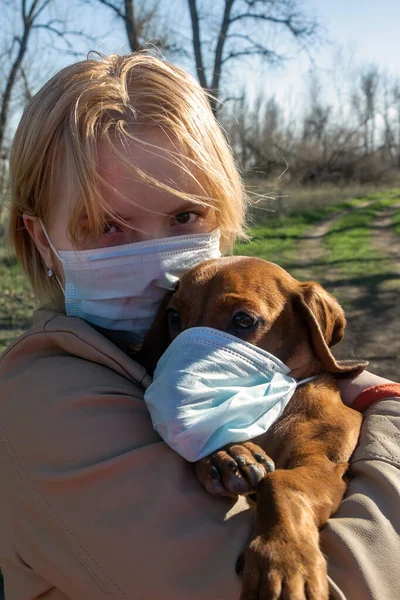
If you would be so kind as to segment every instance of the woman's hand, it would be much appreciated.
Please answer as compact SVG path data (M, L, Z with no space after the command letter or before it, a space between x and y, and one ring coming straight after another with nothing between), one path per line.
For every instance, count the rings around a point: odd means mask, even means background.
M340 391L343 403L350 407L360 393L371 387L379 385L394 383L389 380L364 370L361 374L352 379L337 379L337 384Z

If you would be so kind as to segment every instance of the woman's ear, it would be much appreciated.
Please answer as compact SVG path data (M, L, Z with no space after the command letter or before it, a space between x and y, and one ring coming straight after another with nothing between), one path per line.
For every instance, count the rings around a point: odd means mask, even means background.
M25 227L32 238L48 269L53 268L51 251L49 243L45 234L39 218L24 212L23 215L23 219Z
M316 282L306 282L301 284L298 298L299 304L309 328L313 345L314 351L326 371L340 377L353 377L362 372L368 365L368 361L348 360L337 361L329 349L343 339L346 322L343 310L335 298Z
M146 335L140 350L135 356L135 360L144 366L149 374L153 375L158 361L171 342L168 324L168 313L167 309L171 299L175 293L176 289L168 292L163 299L150 329Z

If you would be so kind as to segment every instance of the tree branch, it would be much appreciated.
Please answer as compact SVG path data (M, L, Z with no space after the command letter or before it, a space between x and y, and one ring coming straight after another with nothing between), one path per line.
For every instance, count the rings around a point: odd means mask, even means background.
M222 65L229 61L229 60L247 56L262 56L267 58L270 63L274 63L276 64L284 60L283 57L279 56L274 52L262 47L255 46L254 48L250 48L239 51L230 52L222 61Z
M94 39L78 30L60 30L55 27L49 23L42 24L36 24L32 25L32 29L42 29L47 30L54 34L63 39L67 46L72 50L73 46L66 36L70 35L79 36L84 36L91 40Z
M39 1L40 0L34 0L34 1L31 8L29 17L32 22L36 20L45 8L50 4L52 0L45 0L42 5L43 6L39 6L38 10L34 14L34 8L38 5Z
M97 1L106 6L112 9L121 19L125 20L125 16L119 8L109 0L97 0Z
M20 71L22 78L24 89L25 97L27 102L31 100L32 96L32 93L30 89L28 80L24 69L21 65L20 70Z
M232 51L224 57L222 61L222 65L232 59L238 58L242 56L255 56L260 55L268 58L269 62L277 64L284 60L284 56L280 55L273 51L260 44L255 41L248 35L237 33L233 33L228 36L229 39L237 38L236 39L244 40L244 41L250 44L250 47L239 50Z
M295 37L306 36L304 35L310 36L316 31L317 25L315 22L306 22L302 25L296 25L295 21L296 15L291 15L286 18L273 17L273 16L260 13L243 13L231 18L231 23L246 19L253 19L259 21L270 22L270 23L283 25L287 27Z

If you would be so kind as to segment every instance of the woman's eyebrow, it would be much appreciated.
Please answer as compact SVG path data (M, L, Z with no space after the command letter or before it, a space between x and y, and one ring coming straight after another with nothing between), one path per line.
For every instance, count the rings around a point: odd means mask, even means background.
M205 207L200 204L190 201L184 201L178 205L173 206L169 207L164 213L161 209L159 211L148 209L149 214L155 213L156 214L162 214L166 216L170 216L177 213L203 208L206 209L209 207ZM134 219L137 215L137 213L131 213L129 214L116 212L115 215L118 218L128 221ZM141 207L140 206L141 210L146 210L146 207Z
M174 213L179 212L191 209L202 208L207 208L193 201L184 201L183 203L173 208L174 209L169 212Z
M186 201L186 200L178 205L170 208L168 212L162 213L162 211L156 211L148 210L149 214L153 213L160 214L165 214L166 216L170 216L177 213L195 209L202 209L207 210L209 207L199 204L193 201ZM128 222L135 218L137 215L136 213L132 213L128 214L124 211L125 212L116 212L111 215L110 213L109 218L113 218L114 217L123 221ZM83 221L88 220L88 216L86 210L80 215L79 219ZM146 210L146 207L140 207L141 210ZM133 209L135 206L133 203L132 205Z

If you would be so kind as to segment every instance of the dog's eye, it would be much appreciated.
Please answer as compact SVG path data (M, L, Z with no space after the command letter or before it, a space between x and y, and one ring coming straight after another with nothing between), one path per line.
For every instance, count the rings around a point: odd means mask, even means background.
M180 316L177 310L175 309L169 309L168 313L168 317L169 325L172 327L180 327Z
M252 327L256 324L257 320L252 316L244 312L239 312L234 315L234 316L231 323L232 326L238 328L247 329Z

